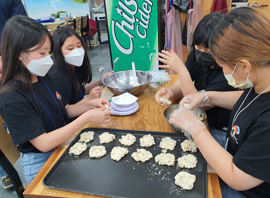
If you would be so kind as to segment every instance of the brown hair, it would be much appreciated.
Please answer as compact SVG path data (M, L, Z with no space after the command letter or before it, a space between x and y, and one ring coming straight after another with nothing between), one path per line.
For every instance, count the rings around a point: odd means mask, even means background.
M214 58L223 62L228 63L234 65L240 60L244 59L249 61L251 65L255 67L262 66L270 65L270 22L263 14L258 12L251 8L245 7L241 7L233 10L227 14L223 15L219 23L216 27L216 30L212 37L209 41L209 47Z

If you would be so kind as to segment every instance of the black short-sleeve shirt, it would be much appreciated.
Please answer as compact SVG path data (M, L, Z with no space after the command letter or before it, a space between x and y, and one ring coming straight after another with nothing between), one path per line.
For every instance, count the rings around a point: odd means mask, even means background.
M237 167L246 173L265 182L255 188L242 192L245 196L252 198L263 198L270 197L270 127L270 93L266 93L261 95L256 99L247 107L247 106L257 95L252 87L251 93L247 96L249 90L245 90L233 108L232 113L228 127L230 129L230 133L228 133L228 141L227 150L234 156L233 161ZM239 114L236 113L242 103L242 106L238 112L242 112ZM232 121L236 114L237 118L234 122ZM247 97L243 104L243 99Z
M4 93L0 95L0 113L8 127L13 140L14 144L18 146L18 150L23 153L34 152L41 152L33 146L29 141L30 140L36 138L44 133L48 133L63 126L68 123L68 116L65 107L66 103L58 90L51 79L46 76L44 77L39 77L38 82L34 83L30 89L27 88L25 91L13 91Z
M49 71L48 74L53 80L63 95L63 96L68 102L68 104L74 104L78 102L84 98L85 90L84 86L82 85L80 85L80 87L78 91L77 91L73 88L72 83L68 75L61 69L55 65L53 65Z
M191 54L190 54L187 59L185 64L190 74L192 81L194 81L194 84L197 90L216 91L233 91L237 90L228 84L227 80L225 78L221 67L217 66L214 69L206 68L201 67L191 56ZM222 129L223 127L227 127L231 111L223 108L217 107L215 107L211 109L206 111L208 120L209 126L213 126L218 129Z

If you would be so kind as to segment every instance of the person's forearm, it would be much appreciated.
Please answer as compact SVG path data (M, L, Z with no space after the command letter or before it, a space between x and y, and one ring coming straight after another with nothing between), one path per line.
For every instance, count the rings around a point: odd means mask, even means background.
M212 167L225 183L226 183L231 187L237 190L246 190L258 185L263 182L245 173L236 167L233 162L233 156L222 147L213 137L206 129L197 134L195 137L193 137L196 144L209 165Z
M209 96L209 101L211 105L216 106L223 108L232 110L233 107L242 94L244 92L242 91L237 91L223 92L219 92L209 91L211 92L207 92L208 98Z
M43 152L47 152L55 148L66 141L74 134L83 128L88 122L88 121L92 119L85 116L87 115L84 114L72 122L63 127L60 128L50 132L51 133L45 133L29 141L37 148L37 149Z
M74 118L79 116L85 112L91 109L91 105L90 104L87 100L88 99L84 99L79 102L75 104L71 105L67 105L66 108L67 113L69 118Z

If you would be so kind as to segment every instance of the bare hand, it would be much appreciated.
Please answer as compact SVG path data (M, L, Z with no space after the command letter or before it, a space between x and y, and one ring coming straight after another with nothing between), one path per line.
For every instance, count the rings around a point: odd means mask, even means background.
M89 101L91 108L92 109L97 109L99 108L104 111L106 110L105 104L106 105L109 107L110 107L110 105L109 101L103 98L98 98L100 99L93 99Z
M90 100L93 99L100 98L101 96L101 92L102 90L100 86L97 86L92 89L91 90L88 96Z
M186 68L182 61L177 55L178 54L174 53L171 49L171 52L164 50L162 50L161 53L158 53L159 57L156 59L164 63L166 65L159 65L160 68L163 68L171 70L176 73L180 73L183 67L186 69Z
M170 96L169 95L168 89L167 88L163 88L161 89L156 93L156 97L155 98L158 104L162 106L166 106L158 100L160 99L158 98L163 98L169 100Z

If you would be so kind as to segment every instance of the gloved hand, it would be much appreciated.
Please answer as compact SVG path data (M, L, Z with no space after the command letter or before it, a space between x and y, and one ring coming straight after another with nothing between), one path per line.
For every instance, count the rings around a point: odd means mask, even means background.
M201 106L199 107L207 106L211 106L209 102L209 98L206 91L205 90L201 90L196 93L190 94L184 97L180 102L180 107L183 107L185 103L187 103L189 104L189 108L192 109L196 106Z
M204 130L207 130L206 125L189 109L182 107L180 107L180 108L174 111L173 112L170 116L169 123L173 124L182 129L183 129L184 133L184 134L187 138L191 139L191 135L193 138L194 139L195 138L197 134Z

